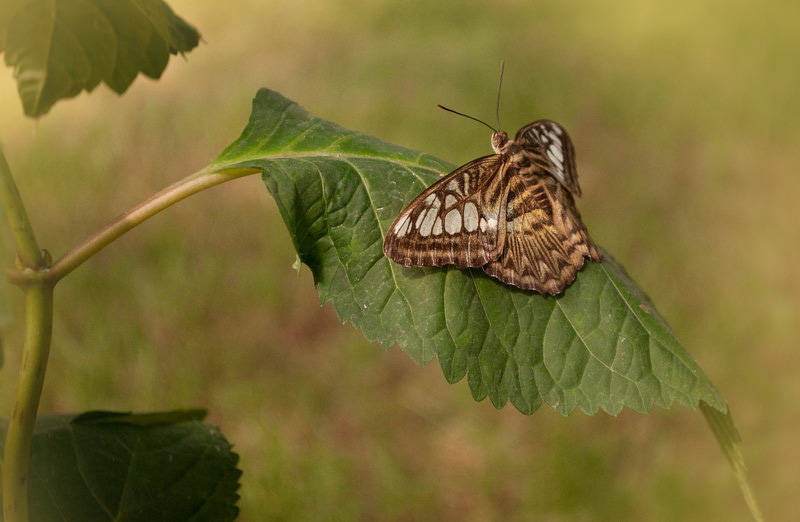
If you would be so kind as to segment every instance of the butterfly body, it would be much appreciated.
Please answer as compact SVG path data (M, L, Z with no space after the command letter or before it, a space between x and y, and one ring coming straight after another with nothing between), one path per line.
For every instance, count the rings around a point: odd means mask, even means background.
M587 256L597 262L603 258L589 235L574 204L573 195L580 195L572 143L564 129L557 123L541 119L522 128L511 141L505 132L493 132L491 143L495 154L476 159L458 168L426 189L401 212L387 231L383 249L387 257L404 266L435 266L454 265L459 268L480 267L488 274L508 284L546 294L556 295L572 282Z

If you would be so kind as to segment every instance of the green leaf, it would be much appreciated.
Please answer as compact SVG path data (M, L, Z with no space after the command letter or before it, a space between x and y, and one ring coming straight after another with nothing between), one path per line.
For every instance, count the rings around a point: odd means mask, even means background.
M153 414L130 414L106 412L91 412L80 415L49 415L38 418L32 446L29 495L30 520L46 521L183 520L216 522L235 519L238 511L236 507L239 471L236 467L238 457L217 429L201 422L205 411L178 411Z
M174 14L162 0L23 0L15 2L4 2L0 10L0 51L5 51L5 63L13 68L25 114L34 117L46 114L56 101L75 96L83 90L90 92L102 81L118 93L124 92L140 72L152 78L158 78L166 66L170 54L187 52L197 45L200 37L196 30Z
M258 166L263 172L263 181L275 199L302 262L311 268L322 302L331 301L340 318L360 328L368 338L387 346L395 342L419 364L437 357L447 380L454 383L466 376L475 399L488 397L498 409L510 401L522 412L532 413L544 402L565 416L577 407L591 415L601 408L613 415L626 406L643 413L654 405L669 408L675 401L695 409L701 400L721 412L728 411L725 402L698 366L673 335L653 305L608 252L603 263L588 262L575 281L562 295L553 298L505 285L476 269L402 267L386 259L381 250L385 231L401 209L452 165L425 154L392 145L312 116L276 92L263 89L256 96L250 120L240 138L228 147L210 166L211 171Z

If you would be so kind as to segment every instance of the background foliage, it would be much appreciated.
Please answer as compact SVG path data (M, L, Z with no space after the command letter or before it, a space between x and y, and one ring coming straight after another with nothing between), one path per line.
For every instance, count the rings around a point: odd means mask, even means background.
M219 430L202 423L206 412L195 410L145 414L125 414L93 411L79 415L55 414L38 417L32 444L29 503L31 520L166 520L223 521L235 519L239 470L235 467L238 459Z
M589 229L642 286L729 403L745 442L753 482L767 519L790 520L799 512L796 438L800 425L796 323L800 278L785 262L798 254L799 223L789 215L800 189L795 148L800 134L797 102L800 6L787 0L762 3L678 0L667 9L634 1L607 2L408 2L391 6L370 2L240 2L239 9L175 0L172 8L199 29L208 43L168 68L159 83L140 78L121 99L104 88L57 106L38 124L24 119L9 68L0 82L0 137L43 245L58 255L115 215L173 180L208 163L241 131L257 88L269 85L323 118L459 163L489 151L487 132L435 109L436 102L491 119L499 58L507 61L500 123L507 131L544 116L567 126L576 144L584 198L578 203ZM308 271L293 274L293 248L275 207L258 178L253 177L192 198L125 237L58 286L54 346L41 411L142 410L205 406L242 457L242 520L318 518L322 512L340 518L479 520L493 519L746 520L743 500L717 445L699 414L680 408L652 413L561 417L544 408L531 417L473 402L464 382L447 386L436 364L420 369L396 348L385 354L318 304ZM9 332L0 404L11 404L20 331ZM12 290L16 316L21 316L21 298Z

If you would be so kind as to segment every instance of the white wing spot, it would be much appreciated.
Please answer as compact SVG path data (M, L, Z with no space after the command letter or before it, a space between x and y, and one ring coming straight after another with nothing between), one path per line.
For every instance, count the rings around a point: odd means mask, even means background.
M423 213L425 216L421 223L418 226L420 235L427 237L431 232L434 222L438 215L438 211L441 205L441 200L434 196L434 200L431 206ZM426 200L430 199L430 195ZM419 217L417 221L419 222Z
M464 192L465 194L469 194L469 182L470 178L469 174L465 174L463 180L464 178Z
M456 193L461 196L463 196L463 195L456 179L452 179L446 186L446 189L452 192Z
M397 237L403 237L407 232L407 226L410 220L409 215L405 215L402 220L399 221L395 226L394 231Z
M427 213L427 212L423 210L419 215L416 220L415 225L414 223L415 228L419 228L421 224Z
M469 201L464 206L463 213L464 211L464 228L469 232L473 232L478 229L479 223L479 219L477 207L473 202Z
M480 228L481 232L485 232L486 231L487 223L485 219L481 217L480 222Z
M423 221L419 229L419 233L424 237L429 236L432 230L433 225L437 216L438 215L430 210L426 213L426 217Z
M449 208L457 202L457 199L451 194L447 194L445 200L445 209Z
M433 233L436 237L442 233L442 221L441 217L437 217L433 227Z
M560 179L564 177L563 161L560 161L554 156L552 146L547 151L547 155L557 172L556 173L557 177ZM563 155L561 159L563 160Z
M458 210L454 209L446 214L445 219L444 225L445 231L449 234L453 235L459 232L461 228L461 216Z
M557 158L559 163L562 163L564 159L563 153L560 146L555 142L548 147L548 151L551 155L551 157L554 156Z
M486 225L488 229L495 229L497 226L497 218L494 216L489 216L486 221Z
M428 196L427 196L421 205L423 207L427 207L436 201L437 201L435 193L432 193ZM423 220L427 214L427 210L423 210L419 215L416 220L415 225L414 223L415 228L419 229Z
M413 226L417 229L419 229L421 225L427 214L427 210L423 210L418 216Z

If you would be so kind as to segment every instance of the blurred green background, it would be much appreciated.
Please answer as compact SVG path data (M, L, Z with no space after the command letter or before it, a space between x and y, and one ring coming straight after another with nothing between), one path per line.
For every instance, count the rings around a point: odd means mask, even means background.
M679 337L727 399L744 440L750 476L768 521L800 519L800 392L798 338L800 276L790 268L800 253L798 146L800 142L800 3L793 1L518 1L402 2L246 1L226 3L172 0L171 7L201 31L205 41L184 60L173 58L160 82L139 78L122 98L104 88L59 104L38 123L24 118L9 68L0 79L0 137L42 245L58 257L119 213L168 184L208 164L243 129L257 88L274 88L318 116L460 164L490 151L487 129L434 108L438 102L492 121L500 59L506 60L500 124L510 133L534 119L553 118L568 128L576 145L583 191L579 206L594 239L612 253L654 300ZM750 520L734 477L701 415L681 407L640 414L559 416L545 407L531 417L472 401L466 384L447 385L436 363L420 369L395 347L386 352L337 319L330 306L320 308L308 269L295 275L293 247L274 204L256 176L207 191L166 211L109 247L57 286L55 338L41 412L107 409L143 411L205 406L242 457L241 520L456 520L461 521ZM21 292L8 290L17 322L8 330L0 390L1 408L10 408L19 363ZM7 246L4 264L14 263Z

